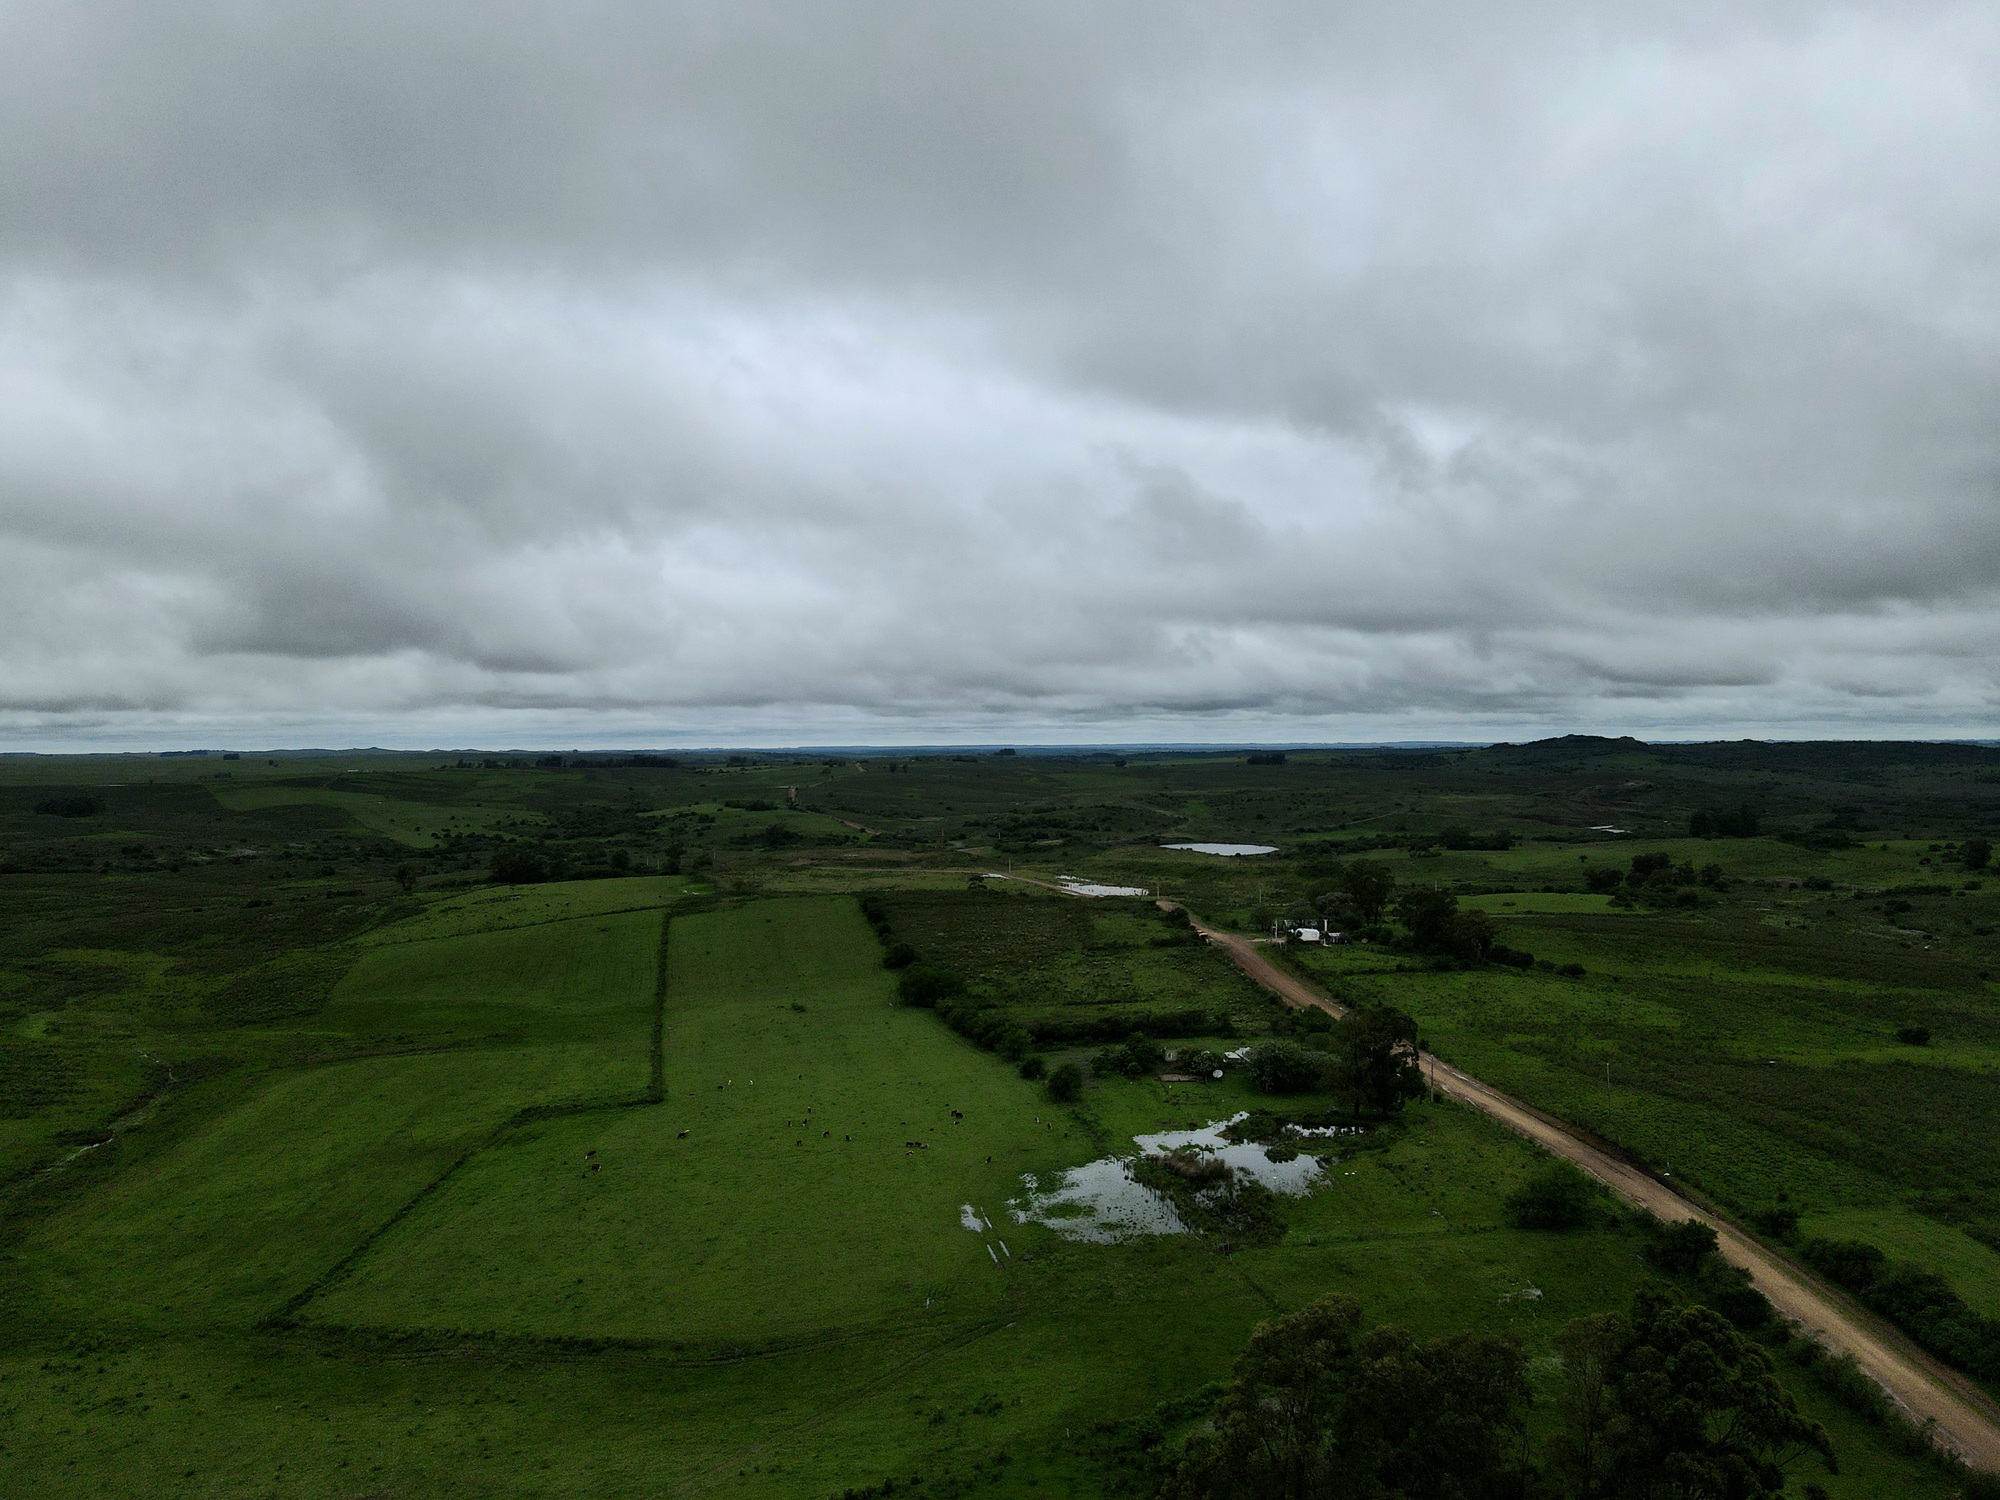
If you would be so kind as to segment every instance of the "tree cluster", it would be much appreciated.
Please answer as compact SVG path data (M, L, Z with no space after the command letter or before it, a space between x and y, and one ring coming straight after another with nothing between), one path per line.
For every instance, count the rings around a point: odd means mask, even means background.
M1713 861L1697 869L1691 860L1676 865L1668 853L1658 851L1633 855L1629 869L1623 872L1613 867L1597 867L1585 871L1585 888L1592 893L1613 893L1615 904L1629 904L1632 899L1642 895L1651 904L1697 905L1696 886L1720 890L1726 883L1723 867Z
M1091 1071L1098 1076L1116 1075L1135 1078L1158 1072L1164 1064L1164 1048L1143 1033L1134 1031L1121 1045L1102 1049L1091 1059Z
M1322 1030L1309 1031L1302 1042L1280 1038L1254 1048L1248 1062L1249 1080L1260 1093L1277 1094L1329 1091L1345 1096L1354 1115L1390 1116L1425 1091L1415 1020L1391 1006L1360 1007Z
M1345 931L1363 931L1379 926L1398 885L1389 867L1376 860L1358 859L1344 865L1336 861L1310 865L1301 874L1308 887L1308 902L1329 929Z
M1647 1220L1648 1242L1642 1255L1655 1270L1687 1283L1704 1304L1738 1328L1753 1331L1767 1327L1774 1315L1770 1303L1751 1283L1747 1272L1726 1262L1718 1253L1716 1230L1699 1220L1690 1219L1668 1224Z
M1395 902L1395 916L1408 931L1411 944L1416 950L1465 963L1501 962L1524 968L1533 965L1534 955L1499 944L1497 929L1490 915L1479 909L1461 909L1455 894L1437 889L1413 889L1404 891Z
M1360 1307L1337 1295L1257 1327L1209 1424L1192 1434L1175 1456L1161 1493L1172 1500L1490 1500L1528 1496L1567 1500L1773 1500L1784 1493L1787 1470L1810 1452L1834 1466L1827 1432L1799 1412L1765 1353L1712 1311L1656 1286L1641 1292L1630 1312L1577 1319L1556 1336L1564 1379L1553 1431L1536 1453L1528 1438L1527 1413L1532 1400L1526 1358L1511 1338L1463 1334L1425 1341L1393 1326L1363 1331Z

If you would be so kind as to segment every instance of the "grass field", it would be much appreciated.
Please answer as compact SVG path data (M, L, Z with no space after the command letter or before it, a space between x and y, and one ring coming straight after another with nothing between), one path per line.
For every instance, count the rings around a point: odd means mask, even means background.
M341 1259L354 1238L384 1221L470 1148L523 1108L635 1097L647 1087L654 967L661 918L657 911L393 945L364 956L317 1019L320 1026L404 1052L287 1072L203 1129L41 1226L23 1248L20 1270L44 1309L100 1309L136 1323L250 1323L271 1314Z
M1625 1301L1641 1272L1628 1230L1538 1236L1505 1226L1500 1198L1533 1164L1527 1147L1453 1106L1419 1107L1383 1149L1359 1152L1288 1212L1282 1243L1225 1257L1186 1236L1110 1245L1071 1243L1003 1213L1021 1175L1077 1164L1141 1131L1218 1117L1248 1101L1240 1078L1210 1087L1111 1080L1066 1112L923 1012L894 1007L876 942L851 898L796 898L674 919L668 949L665 1099L643 1102L644 1028L591 1020L644 1011L643 917L590 916L375 947L343 985L323 1020L457 1038L505 1023L515 1040L300 1070L51 1220L18 1253L15 1306L39 1332L1 1364L10 1468L33 1493L173 1495L419 1493L820 1495L890 1476L1017 1495L1100 1488L1125 1439L1098 1429L1218 1379L1256 1319L1336 1288L1417 1329L1504 1328L1538 1351L1564 1317ZM1847 1469L1831 1493L1857 1496L1891 1472L1905 1495L1942 1495L1940 1486L1836 1411ZM594 1100L606 1108L522 1120L524 1104ZM1000 1226L992 1236L960 1226L967 1201ZM536 994L551 1033L518 1020Z
M1003 1296L1006 1272L958 1222L961 1203L996 1212L1020 1173L1059 1165L1066 1151L1033 1121L1034 1092L919 1014L891 1006L892 986L851 898L764 902L675 921L669 951L665 1102L645 1109L553 1120L516 1133L475 1161L379 1243L342 1286L313 1306L313 1318L362 1324L741 1345L818 1337L857 1327L917 1328L990 1313Z
M1502 907L1490 896L1480 903L1502 919L1506 939L1554 960L1583 963L1584 977L1500 970L1440 972L1351 949L1302 958L1343 995L1392 1001L1417 1016L1432 1047L1470 1071L1614 1142L1744 1216L1785 1203L1802 1213L1809 1233L1843 1228L1943 1271L1975 1306L2000 1306L2000 1173L1986 1144L2000 1109L2000 1007L1948 954L1854 942L1837 952L1807 930L1762 921L1759 911L1603 916ZM1926 1026L1928 1045L1899 1043L1899 1027Z
M1221 956L1172 923L1148 900L1085 901L1051 892L994 882L979 890L896 893L881 900L894 939L909 944L924 962L963 975L978 1002L995 1008L1048 1046L1122 1039L1134 1029L1162 1037L1212 1036L1218 1020L1227 1028L1238 1016L1260 1031L1276 1005Z
M1790 1202L1808 1232L1858 1237L1945 1272L1979 1308L2000 1311L1989 1121L2000 1112L1994 881L1974 890L1943 841L1978 825L1997 766L1947 746L1850 756L1808 748L1553 747L1417 756L1312 754L1275 768L1219 756L923 757L867 762L714 757L536 767L506 757L79 761L62 773L104 806L74 819L35 811L44 784L0 765L0 1177L0 1496L829 1496L894 1477L898 1494L1122 1494L1152 1429L1174 1439L1259 1319L1335 1290L1424 1334L1502 1330L1527 1346L1544 1425L1556 1390L1549 1338L1567 1316L1623 1305L1643 1273L1635 1227L1612 1215L1568 1235L1513 1228L1503 1200L1537 1163L1525 1145L1456 1106L1422 1103L1281 1211L1283 1239L1230 1252L1192 1235L1082 1244L1006 1215L1024 1172L1047 1174L1261 1103L1240 1073L1202 1084L1101 1078L1068 1108L926 1011L903 1008L854 893L881 892L894 930L1008 1016L1050 1027L1047 1058L1088 1057L1101 1040L1054 1024L1195 1014L1251 1042L1284 1021L1263 994L1145 905L968 890L968 876L1003 867L1157 885L1230 922L1312 896L1322 860L1361 853L1491 911L1508 942L1585 971L1450 970L1380 943L1307 957L1336 992L1409 1008L1443 1052L1744 1210ZM1949 1481L1787 1371L1799 1399L1833 1429L1843 1472L1800 1471L1836 1496L1947 1497ZM1582 893L1582 871L1651 850L1726 868L1691 912ZM1858 846L1680 838L1687 810L1749 797L1801 839L1837 805ZM659 872L522 886L485 884L491 855L525 839L572 873ZM1286 846L1267 860L1212 860L1157 849L1175 836L1249 838ZM1512 850L1426 851L1428 830L1515 829ZM962 1227L971 1202L998 1232Z
M216 789L216 801L235 812L292 806L318 806L337 810L362 827L415 849L430 849L449 836L467 833L488 833L525 822L531 827L541 821L537 816L524 819L519 808L478 804L416 802L377 792L294 785L249 785Z

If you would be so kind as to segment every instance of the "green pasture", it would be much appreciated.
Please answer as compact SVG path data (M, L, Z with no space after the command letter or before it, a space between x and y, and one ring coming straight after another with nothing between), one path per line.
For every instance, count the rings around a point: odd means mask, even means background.
M202 1131L39 1225L21 1248L15 1273L36 1314L152 1329L248 1326L276 1312L469 1149L525 1105L590 1098L602 1088L605 1057L597 1048L554 1046L361 1060L283 1076Z
M1617 1143L1741 1215L1787 1202L1814 1224L1850 1223L1858 1236L1943 1271L1976 1306L2000 1300L2000 1258L1979 1241L2000 1238L2000 1170L1987 1146L2000 1106L2000 1017L1988 987L1953 954L1867 943L1846 925L1845 904L1818 897L1838 926L1772 927L1754 907L1690 914L1587 914L1482 905L1502 921L1503 939L1551 961L1583 964L1584 977L1497 968L1443 971L1350 948L1298 956L1344 999L1393 1002L1419 1019L1428 1045L1470 1072ZM1898 1042L1899 1027L1927 1027L1928 1046Z
M376 792L293 785L214 786L215 800L233 811L246 812L291 806L318 806L336 809L364 828L414 848L428 849L450 836L472 833L487 834L506 828L520 832L519 824L537 825L541 817L512 806L472 803L418 802Z
M562 921L659 908L666 903L702 889L700 882L677 876L642 876L619 879L558 882L520 886L486 886L458 895L432 899L422 913L375 929L356 939L363 946L373 947L515 929Z
M1136 1029L1147 1029L1149 1016L1169 1017L1193 1012L1242 1018L1260 1030L1276 1003L1244 977L1219 951L1193 940L1149 901L1116 899L1085 900L1022 884L991 882L981 889L898 893L881 898L895 938L912 946L923 962L963 975L974 994L1025 1026L1090 1025L1102 1017L1129 1017ZM1160 1036L1180 1034L1153 1024Z
M771 829L780 829L787 838L818 843L860 841L866 836L832 816L786 805L783 788L777 789L775 798L744 798L740 800L769 800L774 805L764 810L731 807L717 800L651 810L643 815L665 835L696 835L725 845L762 843Z
M524 755L0 759L0 1496L830 1495L895 1478L897 1493L1113 1494L1156 1407L1222 1378L1256 1320L1333 1290L1421 1331L1506 1330L1528 1345L1545 1423L1554 1391L1548 1338L1567 1316L1622 1304L1642 1273L1634 1229L1614 1216L1570 1235L1513 1229L1503 1198L1538 1162L1524 1144L1456 1106L1421 1103L1283 1210L1283 1240L1229 1254L1188 1235L1091 1246L1005 1216L1021 1180L1261 1105L1240 1071L1219 1082L1095 1079L1067 1109L926 1012L901 1009L853 895L884 892L899 932L1017 1020L1196 1012L1229 1024L1169 1045L1242 1045L1284 1021L1214 950L1183 944L1147 904L967 890L971 876L1002 869L1156 887L1229 924L1309 898L1335 840L1512 829L1510 851L1372 852L1407 885L1440 884L1493 914L1507 944L1586 971L1452 970L1381 944L1293 954L1344 998L1401 1004L1452 1060L1623 1146L1739 1213L1787 1202L1807 1233L1857 1237L1947 1274L1975 1306L2000 1314L2000 1170L1986 1144L2000 1109L2000 878L1964 871L1945 841L1990 832L2000 757L1964 747L1662 747L1569 743L1441 754L1299 753L1277 768L1232 755L926 756L534 767ZM1944 1497L1949 1485L1801 1382L1800 1399L1833 1429L1843 1473L1799 1472L1837 1496ZM1690 913L1584 895L1584 873L1655 851L1723 871ZM571 869L681 867L691 874L506 887L471 884L523 833ZM1680 839L1689 809L1748 802L1794 839ZM1272 842L1281 855L1229 860L1159 849L1181 837ZM48 790L89 789L104 805L76 818L35 810ZM1835 810L1859 826L1851 849L1807 847ZM1047 1045L1046 1060L1089 1059L1096 1040ZM965 1201L994 1219L993 1237L960 1227Z
M24 1267L46 1306L111 1310L136 1322L183 1319L247 1322L276 1310L478 1141L523 1108L632 1098L645 1090L660 916L656 910L403 944L365 954L312 1024L352 1045L362 1039L395 1053L282 1073L219 1118L38 1227L24 1252Z
M2000 1252L1955 1228L1888 1201L1875 1205L1835 1209L1806 1216L1800 1225L1804 1234L1832 1239L1857 1240L1873 1244L1893 1258L1910 1261L1944 1274L1971 1305L1988 1317L2000 1318Z
M1467 898L1460 903L1465 907L1485 910L1496 916L1540 914L1612 913L1609 895L1581 892L1522 893L1478 895Z
M892 981L851 897L766 902L675 921L668 953L665 1103L632 1112L554 1120L514 1135L477 1160L376 1246L355 1273L312 1310L327 1321L520 1333L760 1344L858 1326L918 1327L986 1313L1003 1296L1009 1267L993 1264L982 1237L960 1227L960 1204L978 1204L993 1218L1022 1172L1047 1170L1077 1151L1033 1125L1034 1090L954 1038L927 1015L891 1005Z
M318 1019L319 1027L404 1048L472 1042L594 1044L603 1052L604 1088L612 1093L642 1088L650 1063L647 1053L661 917L658 907L524 927L380 946L364 954L344 978Z
M664 1100L640 1093L659 916L611 911L380 946L365 953L314 1027L421 1049L290 1071L50 1216L9 1255L9 1336L0 1342L0 1457L23 1494L173 1496L425 1494L818 1496L918 1475L932 1492L1106 1493L1124 1463L1120 1426L1223 1376L1256 1320L1334 1290L1425 1333L1491 1328L1523 1339L1550 1398L1549 1339L1567 1316L1623 1304L1641 1274L1635 1235L1613 1218L1573 1235L1529 1234L1506 1223L1503 1196L1537 1164L1529 1147L1467 1110L1421 1103L1364 1149L1335 1147L1322 1186L1286 1207L1282 1242L1225 1256L1193 1236L1076 1244L1005 1213L1025 1170L1045 1175L1131 1143L1133 1134L1216 1119L1252 1102L1239 1077L1215 1087L1108 1079L1066 1110L924 1012L895 1007L876 941L851 897L766 900L673 919L667 951ZM979 929L992 979L1068 941L1035 914L1079 911L1093 956L1136 963L1160 954L1143 911L982 896L1022 925L1013 947L997 921ZM1844 1471L1823 1481L1834 1496L1945 1494L1936 1472L1892 1455L1854 1419L1831 1409ZM967 1201L995 1222L990 1236L960 1227Z

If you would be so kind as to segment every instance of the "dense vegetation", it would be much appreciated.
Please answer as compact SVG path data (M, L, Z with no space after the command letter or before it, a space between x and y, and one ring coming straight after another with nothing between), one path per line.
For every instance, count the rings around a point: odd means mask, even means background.
M1361 1308L1350 1299L1331 1296L1256 1329L1209 1426L1187 1439L1163 1492L1180 1500L1367 1500L1390 1495L1416 1500L1509 1500L1529 1495L1579 1500L1701 1496L1730 1500L1772 1500L1785 1493L1790 1471L1810 1454L1830 1460L1833 1446L1825 1428L1800 1413L1767 1352L1705 1307L1683 1303L1666 1287L1648 1287L1629 1311L1577 1318L1555 1333L1563 1380L1555 1401L1557 1421L1537 1455L1527 1437L1532 1391L1521 1346L1504 1336L1459 1334L1423 1341L1392 1325L1361 1332Z

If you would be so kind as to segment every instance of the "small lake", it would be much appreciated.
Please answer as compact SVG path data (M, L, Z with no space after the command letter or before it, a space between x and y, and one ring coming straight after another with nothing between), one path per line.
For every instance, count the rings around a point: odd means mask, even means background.
M1204 842L1173 843L1162 847L1172 850L1196 852L1227 857L1262 855L1277 852L1277 847L1257 844Z

